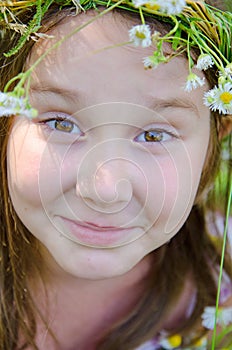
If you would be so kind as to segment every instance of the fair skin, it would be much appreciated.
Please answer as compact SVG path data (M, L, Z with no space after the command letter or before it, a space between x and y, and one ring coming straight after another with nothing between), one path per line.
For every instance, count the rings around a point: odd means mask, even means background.
M149 49L135 48L129 45L106 50L100 49L128 40L126 28L117 16L112 22L112 13L85 28L62 44L59 49L50 53L35 70L32 83L31 102L39 112L38 119L31 121L22 117L16 117L9 141L8 155L9 190L15 209L23 223L42 244L52 287L49 293L50 302L54 305L50 309L52 329L58 336L59 346L51 345L44 335L45 330L41 329L38 341L43 349L66 350L83 349L92 350L97 337L111 324L125 316L137 302L143 290L143 280L148 273L150 261L149 253L166 243L176 234L185 221L194 202L207 151L210 130L208 110L202 103L204 88L198 89L189 94L182 89L189 71L184 58L176 58L152 71L145 71L141 62L143 58L151 53ZM70 17L50 33L60 38L90 15ZM35 61L49 45L51 41L35 44L29 64ZM153 130L162 141L149 142L144 139L144 131ZM191 297L187 291L177 316L186 309ZM56 119L66 117L69 132L61 131L62 124ZM169 318L175 320L174 314Z

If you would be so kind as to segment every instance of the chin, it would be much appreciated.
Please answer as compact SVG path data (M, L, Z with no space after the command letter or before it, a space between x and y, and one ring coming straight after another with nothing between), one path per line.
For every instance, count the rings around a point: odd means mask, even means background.
M63 271L73 276L74 277L93 280L98 280L102 279L115 278L126 274L135 268L143 258L133 255L126 254L122 254L116 253L117 249L93 249L93 252L91 252L91 247L86 249L90 251L83 256L76 256L76 259L72 257L71 259L66 260L59 264L59 261L57 261Z

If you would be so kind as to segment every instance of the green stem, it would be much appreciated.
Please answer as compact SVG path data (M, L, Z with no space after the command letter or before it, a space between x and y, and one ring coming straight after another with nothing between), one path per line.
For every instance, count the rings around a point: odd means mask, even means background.
M216 57L220 63L221 65L221 67L223 67L223 63L222 62L217 55L217 54L228 64L229 62L225 57L223 54L214 43L214 42L210 40L210 44L212 46L212 50L206 43L206 41L209 41L209 39L210 38L206 37L202 32L200 36L194 25L191 22L191 29L193 34L192 38L197 42L203 47L207 50L206 51L211 53L211 55ZM203 40L202 38L203 36Z
M31 79L31 75L29 75L27 81L25 92L25 96L28 100L29 96L30 85Z
M202 45L208 51L206 52L210 52L212 56L215 56L220 63L222 68L223 66L223 64L219 56L224 60L226 64L228 64L230 63L225 57L215 44L211 41L210 41L210 45L211 45L213 49L210 48L206 43L206 41L209 41L209 39L205 36L202 33L202 35L205 40L200 40Z
M25 73L19 73L18 75L14 77L9 81L8 81L6 85L5 84L4 92L7 92L9 88L12 84L14 82L17 80L19 80L20 81L19 84L20 84L21 80L24 80L25 82L24 77Z
M221 331L219 335L216 336L216 340L217 344L221 344L220 343L227 334L231 334L232 330L232 326L229 326L227 327Z
M230 181L229 195L226 213L225 224L223 236L223 241L221 259L219 276L216 303L216 310L215 314L214 327L212 339L212 345L211 350L215 350L216 340L216 333L217 329L216 325L218 313L218 310L220 298L221 285L223 273L223 267L224 263L225 253L227 238L228 224L230 213L231 204L232 198L232 181Z
M91 53L93 54L97 54L107 50L115 48L124 46L133 43L130 41L126 41L128 42L122 42L120 43L107 46L104 47L97 50L92 51Z
M204 40L203 40L198 36L196 37L192 36L193 40L196 40L200 45L197 46L201 49L202 52L204 50L205 53L210 54L213 59L215 66L220 70L224 67L223 63L219 57L216 52L209 47ZM215 51L216 49L215 45L211 42L210 43L213 47L214 45ZM222 56L224 59L225 61L225 57ZM206 38L205 38L206 40L208 39Z
M145 23L145 21L142 9L143 8L139 7L139 12L142 24L144 25Z
M167 34L168 36L172 36L177 30L179 26L179 22L174 16L170 16L170 17L173 21L175 23L175 27L174 25L173 30L172 28L168 34ZM164 36L166 37L166 35Z
M191 73L192 69L191 63L192 61L190 50L190 44L189 42L190 36L188 33L187 48L188 64L189 73Z

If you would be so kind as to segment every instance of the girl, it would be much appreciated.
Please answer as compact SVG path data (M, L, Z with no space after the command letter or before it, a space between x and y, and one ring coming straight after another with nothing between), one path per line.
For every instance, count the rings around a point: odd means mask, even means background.
M226 42L232 21L231 16L201 3L178 1L118 3L106 4L101 2L19 1L14 3L1 3L1 119L1 297L0 345L2 350L21 349L57 350L130 349L205 349L217 346L231 349L232 275L230 254L222 251L222 235L216 223L221 217L218 202L213 201L215 179L219 172L224 176L222 185L230 184L221 154L224 146L225 158L230 157L229 139L223 144L224 138L231 131L232 92L230 43ZM216 333L206 333L214 327L215 321L225 336L216 343ZM224 39L225 50L216 46L215 32ZM229 187L223 186L224 196L230 196ZM221 255L224 261L223 272L220 268Z

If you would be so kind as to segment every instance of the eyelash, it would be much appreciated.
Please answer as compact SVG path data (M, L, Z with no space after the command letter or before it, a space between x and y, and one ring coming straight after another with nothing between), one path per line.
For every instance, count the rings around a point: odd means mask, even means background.
M171 141L174 137L174 139L178 139L179 137L177 134L171 131L165 129L159 128L152 128L152 127L146 130L145 130L134 138L134 141L144 143L151 144L161 144L165 142ZM72 132L75 127L79 130L73 134L76 134L78 134L81 136L85 135L74 121L70 120L70 117L62 116L64 117L54 114L54 116L50 118L39 121L39 124L43 124L45 127L49 129L49 131L54 130L59 131L63 133L70 134L74 133ZM60 130L55 127L55 124L53 127L48 124L52 122L57 123L68 122L71 126L72 127L70 131ZM150 140L146 140L145 137L150 138ZM143 140L141 140L141 135L143 138Z
M76 123L71 120L67 117L62 117L54 115L54 117L53 117L39 121L39 124L41 124L48 128L50 130L54 130L69 134L74 133L71 131L75 130L75 126L78 130L75 134L80 134L80 136L81 136L85 135L83 133ZM62 122L66 122L70 125L71 129L66 131L67 130L59 130L55 125L53 126L49 125L49 123L51 124L52 122L57 123L57 127L58 126L60 122L60 126ZM63 125L64 127L66 126L64 125Z

